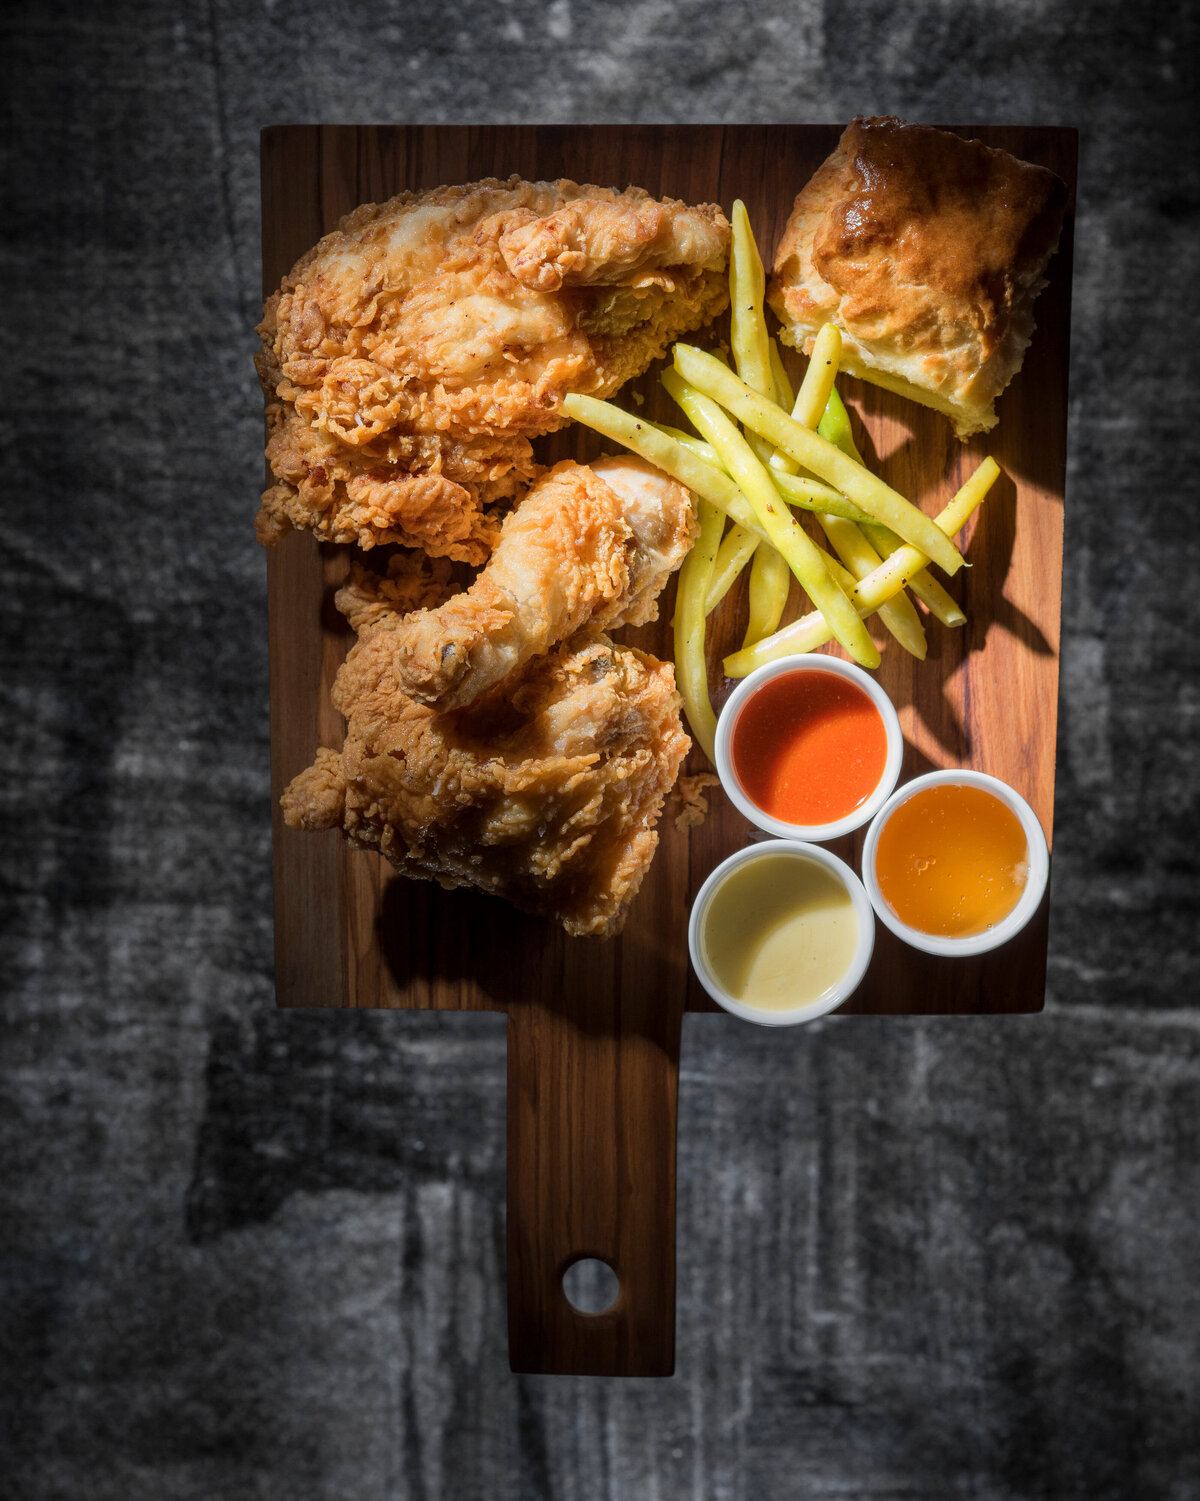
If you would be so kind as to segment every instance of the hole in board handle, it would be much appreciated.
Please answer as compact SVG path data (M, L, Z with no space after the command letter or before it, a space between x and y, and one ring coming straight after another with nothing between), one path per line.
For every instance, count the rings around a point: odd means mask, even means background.
M615 1303L620 1289L619 1279L610 1264L596 1258L582 1258L572 1263L563 1273L562 1282L564 1294L568 1302L577 1312L587 1315L595 1315L605 1312Z

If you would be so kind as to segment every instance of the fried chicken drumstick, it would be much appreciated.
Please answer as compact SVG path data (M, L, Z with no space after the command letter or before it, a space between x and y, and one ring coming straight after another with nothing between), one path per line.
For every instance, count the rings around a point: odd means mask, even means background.
M690 492L644 461L625 456L602 459L588 466L566 460L540 479L505 521L496 550L471 587L436 609L413 613L394 627L398 684L411 696L444 710L472 702L533 656L588 626L607 630L623 624L640 625L657 617L657 595L691 548L696 526Z
M688 749L671 667L587 629L549 652L532 658L468 708L441 713L411 698L398 682L396 636L405 627L402 609L424 585L433 600L443 592L445 576L425 560L403 560L384 581L363 573L338 595L338 606L361 633L337 676L332 699L348 721L342 752L322 749L311 767L294 779L281 799L286 822L293 828L340 828L352 845L381 851L402 874L504 896L519 908L553 917L572 935L608 937L618 933L658 844L655 823Z
M430 553L479 565L496 542L503 510L537 473L529 439L563 426L558 403L570 391L607 396L661 355L673 340L713 318L727 304L725 266L730 227L718 206L654 200L641 189L612 190L565 181L530 183L514 177L398 197L358 208L297 263L264 309L259 371L268 403L268 458L275 481L264 494L257 525L260 540L271 545L293 528L308 528L327 541L418 546Z

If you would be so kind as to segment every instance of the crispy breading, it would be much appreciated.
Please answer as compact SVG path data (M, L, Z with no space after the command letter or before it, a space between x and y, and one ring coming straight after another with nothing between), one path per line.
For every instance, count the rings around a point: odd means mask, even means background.
M356 559L351 562L349 579L335 595L335 606L358 634L385 616L436 608L456 593L450 562L444 558L431 558L417 550L394 553L388 560L385 574L378 574Z
M600 460L590 467L566 460L540 479L505 521L496 551L470 588L435 609L416 612L395 627L398 680L407 694L443 709L460 707L473 701L528 659L589 625L602 629L646 622L657 617L657 595L690 549L697 527L690 492L644 461L624 456Z
M725 307L728 225L719 207L655 200L638 188L616 191L564 181L532 184L515 177L414 194L360 207L298 262L265 306L259 372L268 400L268 458L275 481L264 494L258 521L259 540L271 545L295 526L312 530L326 540L370 546L396 542L478 565L489 555L505 508L538 472L529 440L564 425L557 407L569 390L605 397L659 356L676 337L705 323Z
M680 807L674 819L675 827L681 831L702 825L709 811L708 790L720 787L720 777L712 773L702 772L679 778L674 790L679 799Z
M343 750L321 749L313 765L293 780L280 801L289 827L340 830L354 846L380 850L403 875L503 896L521 909L555 918L571 935L609 937L619 932L658 844L657 819L689 747L671 666L589 630L526 664L467 709L440 713L404 694L396 678L394 633L404 617L388 610L367 623L338 674L333 701L349 720Z

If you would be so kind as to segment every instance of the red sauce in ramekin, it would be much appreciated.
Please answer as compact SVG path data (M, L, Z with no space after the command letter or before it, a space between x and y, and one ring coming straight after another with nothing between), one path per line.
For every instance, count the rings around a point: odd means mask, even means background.
M766 681L741 709L731 736L730 755L734 771L746 795L771 818L798 826L818 826L838 822L864 804L881 781L887 758L887 735L884 721L868 695L848 680L829 672L806 670L781 674Z

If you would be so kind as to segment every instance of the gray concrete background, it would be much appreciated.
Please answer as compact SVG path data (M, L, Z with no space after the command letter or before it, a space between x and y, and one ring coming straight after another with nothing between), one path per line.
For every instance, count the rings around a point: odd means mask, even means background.
M3 617L3 1079L0 1085L0 1494L15 1501L401 1501L629 1498L1088 1501L1199 1497L1200 1015L1196 1001L1196 285L1199 276L1195 5L1005 3L724 5L705 0L408 5L327 0L212 0L193 6L65 3L12 15L6 26ZM680 1125L678 1375L665 1383L516 1378L507 1371L503 1296L504 1025L499 1018L274 1013L271 986L264 562L250 531L261 471L259 400L250 361L258 299L257 130L282 121L823 120L891 110L929 121L1070 123L1081 127L1056 855L1048 1010L1036 1020L827 1021L781 1041L712 1017L687 1021Z

